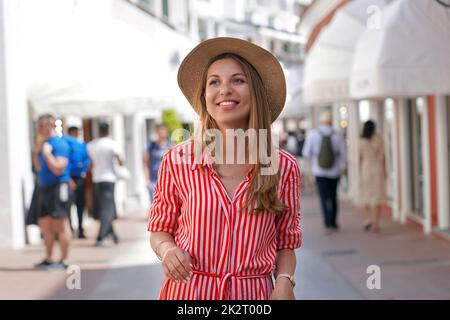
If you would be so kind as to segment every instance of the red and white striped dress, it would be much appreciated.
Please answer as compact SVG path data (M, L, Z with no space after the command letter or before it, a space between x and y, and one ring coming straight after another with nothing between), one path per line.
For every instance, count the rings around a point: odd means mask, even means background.
M276 251L282 249L294 249L301 246L300 215L300 173L295 157L284 151L279 151L279 165L280 175L278 189L279 199L290 208L280 215L265 212L256 214L239 211L249 196L250 170L245 180L238 186L232 200L228 195L224 186L214 169L208 156L204 153L198 162L193 155L193 142L189 141L171 148L164 156L160 167L147 229L153 232L163 231L172 234L177 245L191 256L194 273L188 283L176 283L168 278L164 279L160 293L160 299L204 299L250 300L269 299L273 289L272 271L275 267Z

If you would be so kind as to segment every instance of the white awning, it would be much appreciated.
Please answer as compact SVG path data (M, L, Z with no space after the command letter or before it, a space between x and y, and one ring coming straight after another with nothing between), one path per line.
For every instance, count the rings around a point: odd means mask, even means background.
M182 111L184 119L189 117L187 110L192 109L181 93L177 85L176 70L186 48L195 45L187 39L180 39L176 32L166 27L157 26L158 22L150 17L146 19L150 25L149 30L157 30L163 35L149 36L123 21L117 20L106 14L93 17L74 15L67 11L53 12L39 6L32 7L33 1L25 1L22 10L24 19L22 30L25 59L28 98L37 113L50 112L60 116L74 115L83 117L116 114L128 114L143 110L157 113L160 109L171 108ZM135 11L137 15L144 15L140 11ZM38 15L34 10L40 10ZM163 42L160 37L165 37Z
M416 96L434 94L450 94L450 10L434 0L396 0L382 11L382 29L366 30L362 36L356 49L350 84L351 96L355 98L366 98L404 96Z
M300 28L299 30L301 35L307 38L309 38L313 30L321 20L339 4L342 0L314 0L309 6L306 12L303 16L300 22Z
M304 100L306 104L324 104L339 101L344 101L349 99L349 82L353 60L354 51L360 37L363 32L367 27L367 21L372 10L379 10L386 5L385 0L355 0L345 5L338 10L330 23L320 34L318 38L308 54L305 64L305 75L303 84L304 94Z

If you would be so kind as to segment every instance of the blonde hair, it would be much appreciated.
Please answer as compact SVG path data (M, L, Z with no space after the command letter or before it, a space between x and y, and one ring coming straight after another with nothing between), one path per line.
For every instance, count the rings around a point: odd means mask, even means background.
M201 84L198 88L194 96L193 105L200 118L200 126L196 129L200 130L194 134L194 139L200 139L202 144L202 151L206 146L204 136L196 134L205 132L210 129L218 129L218 125L207 111L206 106L205 93L207 72L210 66L216 61L228 58L232 59L238 63L242 68L248 80L251 99L250 104L249 129L253 129L257 132L261 129L267 129L267 139L266 144L269 157L274 156L270 154L272 148L271 129L271 120L270 107L268 102L267 93L262 80L255 68L247 61L243 58L235 54L229 53L225 53L212 58L207 65L202 76ZM271 175L261 175L260 171L263 166L260 161L259 157L252 173L250 187L250 194L248 200L241 210L245 210L252 203L256 204L252 209L256 214L265 211L277 214L284 212L287 208L277 196L277 189L279 178L279 173ZM260 138L257 133L256 142L257 154L259 155Z

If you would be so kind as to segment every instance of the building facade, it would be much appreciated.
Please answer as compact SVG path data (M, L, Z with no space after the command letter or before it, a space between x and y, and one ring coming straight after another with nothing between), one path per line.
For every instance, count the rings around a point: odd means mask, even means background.
M348 195L351 200L357 196L357 184L359 171L355 147L363 122L370 119L375 120L379 131L384 137L388 174L387 187L389 199L389 210L394 220L403 223L411 221L420 225L425 233L448 237L449 231L449 125L449 100L450 90L447 80L441 74L447 74L450 66L450 47L447 40L450 34L446 28L432 28L433 22L429 20L433 15L436 23L450 26L448 19L449 9L435 2L392 0L373 12L368 5L360 7L362 14L366 14L368 23L352 48L351 63L345 79L348 92L346 99L329 99L320 103L309 102L311 109L325 105L332 105L335 111L336 118L340 118L339 109L345 107L348 111L348 120L347 136L349 147L349 179L351 184ZM304 30L308 37L309 50L307 59L324 43L324 34L338 24L338 14L349 7L348 1L338 1L325 7L324 1L316 0L303 15L305 22ZM386 55L381 58L390 63L382 68L398 67L407 78L393 72L383 78L375 79L375 75L383 74L380 67L370 65L372 61L380 61L381 57L373 55L381 52ZM370 30L371 15L378 15L381 24L379 29ZM408 34L415 34L414 39L396 37L398 30L408 30ZM350 35L352 30L339 29L341 35ZM427 12L422 16L414 17L417 12ZM342 38L336 45L342 45L347 39ZM420 63L424 63L431 68L422 68ZM380 47L381 43L390 44L386 47ZM418 32L412 32L413 28L417 28ZM311 71L318 70L311 67ZM339 127L339 120L335 125Z

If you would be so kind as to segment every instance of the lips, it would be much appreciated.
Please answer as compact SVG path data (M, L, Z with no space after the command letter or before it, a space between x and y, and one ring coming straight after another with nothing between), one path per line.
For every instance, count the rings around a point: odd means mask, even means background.
M224 110L231 110L235 108L239 103L239 101L233 100L225 100L217 104L219 106Z

